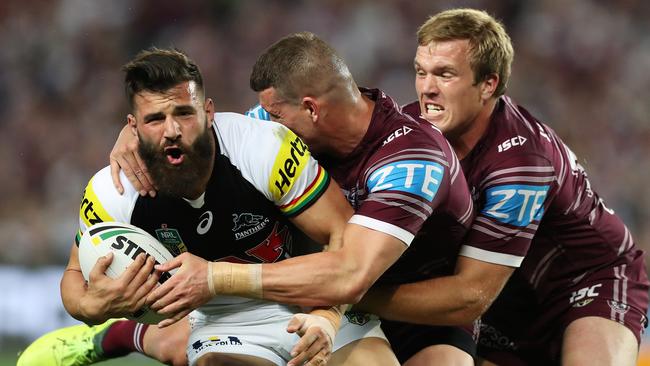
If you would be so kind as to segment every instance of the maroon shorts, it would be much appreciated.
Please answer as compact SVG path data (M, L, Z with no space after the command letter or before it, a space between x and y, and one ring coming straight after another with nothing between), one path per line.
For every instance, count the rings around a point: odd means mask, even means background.
M631 330L639 342L647 324L648 296L649 285L642 251L637 251L621 261L587 274L578 281L570 281L559 282L553 286L554 290L542 299L537 299L535 293L518 276L513 276L502 293L487 313L483 316L478 348L479 356L500 365L518 365L559 364L563 333L569 324L580 318L591 316L606 318L621 324Z

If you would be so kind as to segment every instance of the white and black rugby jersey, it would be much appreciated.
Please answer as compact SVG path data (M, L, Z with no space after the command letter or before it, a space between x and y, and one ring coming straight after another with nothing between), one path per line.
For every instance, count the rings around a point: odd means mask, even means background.
M315 202L326 189L330 179L328 174L311 156L302 140L282 125L258 120L234 113L216 113L212 127L216 140L216 155L213 171L204 195L193 201L161 195L154 198L140 196L122 173L121 178L126 192L121 196L113 186L109 167L100 170L90 181L85 189L80 207L80 228L76 237L77 246L82 233L93 224L105 221L114 221L130 223L147 231L159 240L175 255L187 251L211 261L226 261L244 263L265 263L278 261L288 257L292 238L287 218L298 214Z

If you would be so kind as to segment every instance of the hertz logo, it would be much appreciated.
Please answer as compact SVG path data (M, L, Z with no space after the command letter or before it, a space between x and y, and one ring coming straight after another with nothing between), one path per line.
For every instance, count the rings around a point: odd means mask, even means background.
M114 220L105 209L100 202L93 188L93 178L88 184L85 189L81 203L79 212L81 220L89 227L100 222L115 221Z
M282 197L289 191L295 180L300 174L307 162L310 155L307 147L301 139L291 131L287 130L275 161L270 179L270 189L274 197L279 200Z

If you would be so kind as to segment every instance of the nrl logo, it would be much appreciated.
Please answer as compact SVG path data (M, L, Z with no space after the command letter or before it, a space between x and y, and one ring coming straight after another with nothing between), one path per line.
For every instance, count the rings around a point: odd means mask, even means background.
M622 315L623 314L627 313L629 310L629 306L630 305L611 300L608 300L607 302L611 309L615 311L617 313Z

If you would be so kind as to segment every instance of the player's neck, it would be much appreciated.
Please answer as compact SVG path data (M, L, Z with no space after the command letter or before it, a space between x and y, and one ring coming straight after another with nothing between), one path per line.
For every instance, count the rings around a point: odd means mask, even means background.
M356 149L363 139L369 127L374 109L375 102L363 94L359 94L354 103L349 105L345 108L338 109L339 113L331 119L336 120L339 127L338 133L332 138L333 144L332 143L333 154L340 158L348 155Z
M474 148L485 134L489 126L492 114L496 105L496 99L490 99L481 110L468 129L457 137L448 138L457 156L461 160L469 154Z

